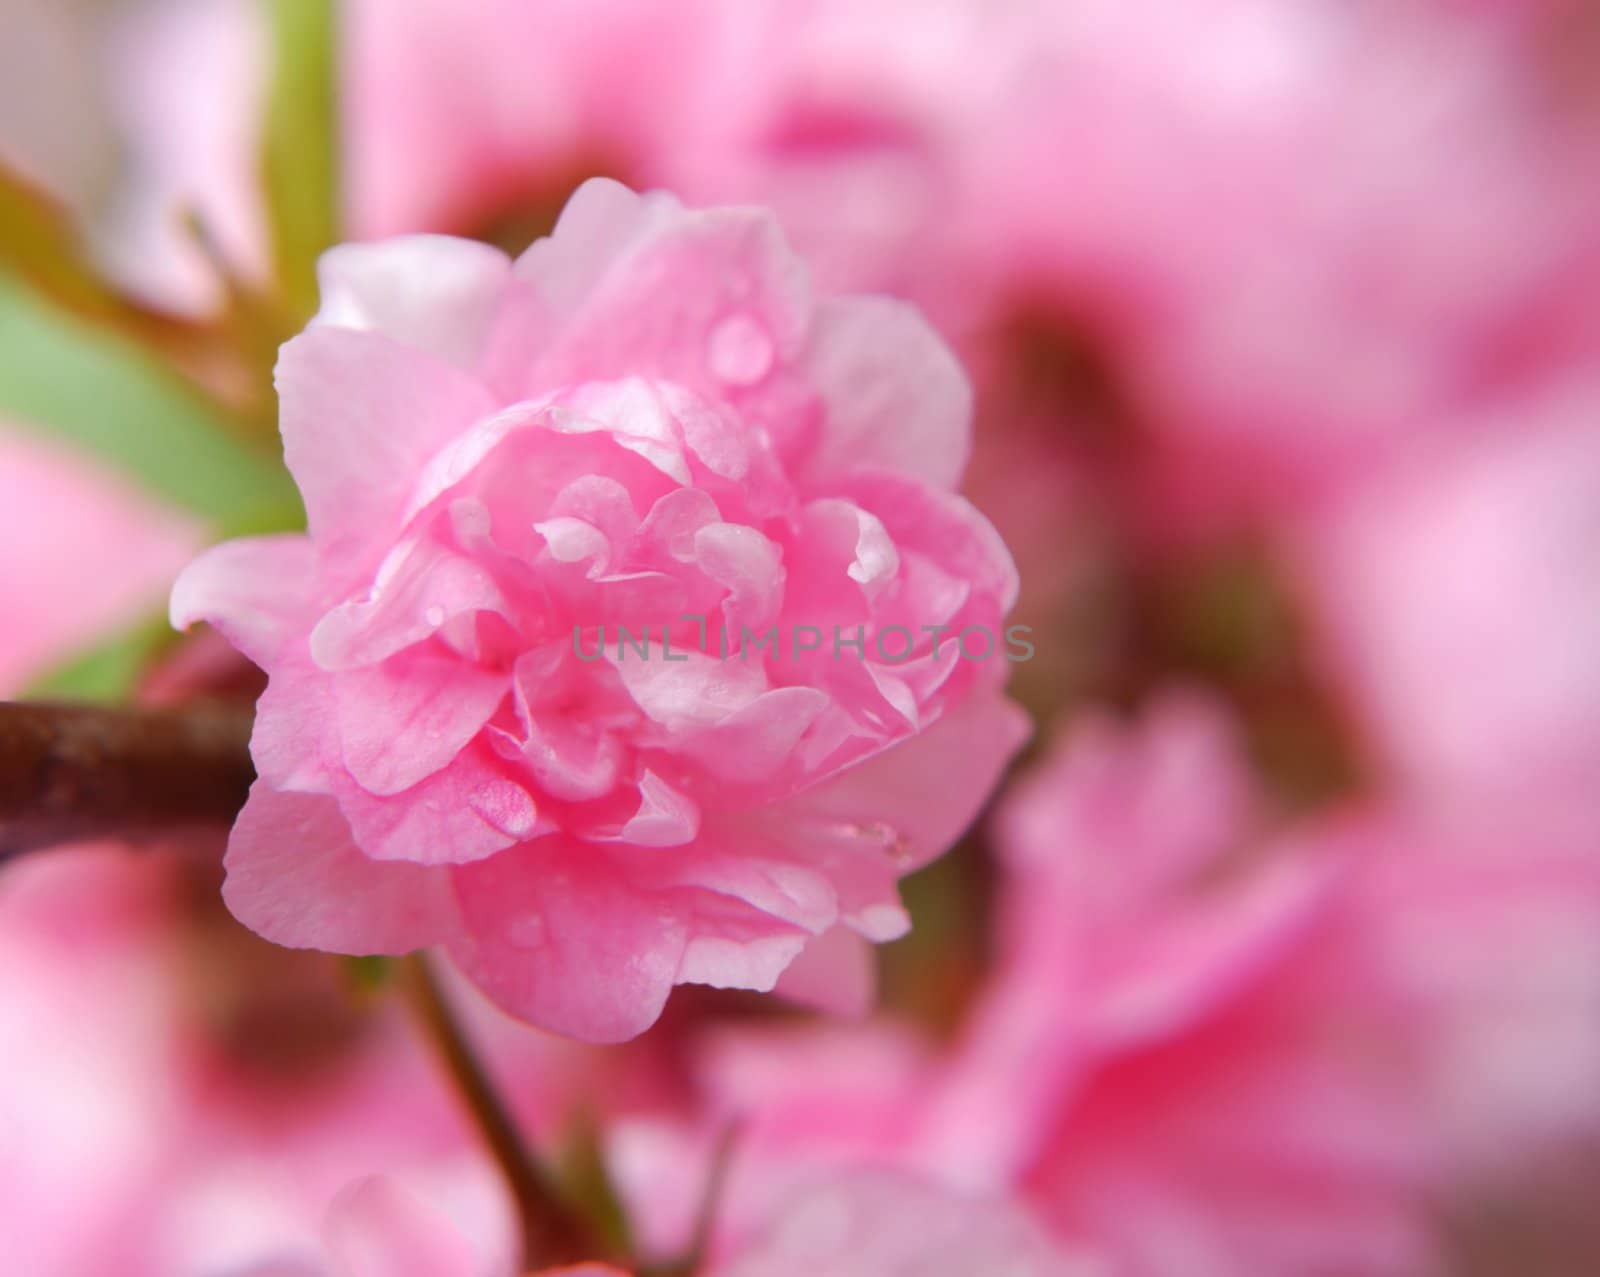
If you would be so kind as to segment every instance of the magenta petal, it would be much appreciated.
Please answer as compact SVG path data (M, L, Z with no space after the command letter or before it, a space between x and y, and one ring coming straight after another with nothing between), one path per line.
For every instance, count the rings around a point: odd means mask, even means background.
M669 661L658 644L652 644L646 657L623 645L607 650L606 656L620 676L624 687L643 713L671 734L713 726L757 699L765 689L766 678L759 664L732 658L726 660L698 651L675 652Z
M897 547L878 517L850 501L838 498L825 498L808 503L802 515L821 545L826 545L844 568L844 575L857 584L868 599L873 599L899 574L901 562Z
M847 927L837 926L808 942L804 950L786 969L774 988L775 992L791 1001L835 1015L854 1018L866 1016L876 997L877 973L875 953L869 942Z
M640 195L615 180L598 178L583 183L570 197L549 238L538 240L519 258L514 268L517 276L533 283L552 309L569 312L580 304L621 254L646 236L652 227L669 223L679 209L671 197Z
M764 692L711 727L680 743L679 752L697 761L717 778L740 783L759 783L776 777L790 760L801 739L830 703L827 695L809 687L783 687Z
M965 468L971 445L972 389L954 354L910 304L884 298L847 298L819 305L806 365L826 404L826 422L820 446L807 460L805 475L816 481L856 468L891 470L950 492L956 487Z
M383 864L369 859L357 847L334 799L322 796L279 793L258 780L232 831L224 863L227 873L222 896L238 920L269 940L284 946L353 954L400 954L446 940L456 927L454 904L446 872L415 865Z
M640 376L671 381L694 391L723 394L750 391L773 367L799 352L812 306L809 273L787 244L772 213L758 208L687 209L662 192L638 196L614 185L589 182L575 193L551 239L534 244L515 268L567 321L531 372L536 386ZM745 337L738 345L761 353L761 367L753 368L747 354L730 361L724 335L731 321Z
M377 795L348 782L339 787L337 798L359 845L374 859L433 865L480 860L535 835L538 828L538 808L531 794L504 775L501 765L486 745L475 742L444 767L406 790L390 795Z
M785 576L780 548L757 530L748 526L717 522L701 527L694 535L695 561L709 578L727 589L728 595L721 607L726 621L735 634L742 633L741 626L757 632L774 620L782 601Z
M204 620L218 629L234 647L260 666L274 665L283 646L296 635L317 584L317 554L311 541L302 535L284 535L230 541L207 550L185 568L174 585L169 610L171 625L180 630Z
M1014 559L991 523L965 498L894 475L880 472L854 476L843 486L847 497L878 516L903 556L918 552L968 583L973 596L988 596L1003 614L1016 603L1019 584Z
M694 802L647 768L639 783L639 806L615 836L616 840L636 846L662 848L683 846L693 841L699 831L700 811Z
M455 617L478 611L507 612L509 608L492 574L479 563L428 538L402 542L386 556L371 588L331 609L316 624L309 637L311 655L319 665L332 671L378 662L434 634Z
M783 805L799 818L887 826L896 836L895 854L905 873L924 864L953 844L971 823L1007 765L1032 732L1027 715L1000 692L976 687L968 698L919 735L907 739L846 770L827 783ZM928 784L931 775L942 778L937 787Z
M334 680L344 761L355 781L374 795L391 795L411 787L446 766L486 724L509 690L509 677L454 659L407 653L373 667L345 672Z
M1243 886L1199 900L1188 909L1146 919L1105 940L1095 955L1096 989L1084 995L1084 1015L1088 1032L1103 1050L1167 1038L1210 1011L1279 962L1322 920L1336 877L1332 865L1310 856L1270 866Z
M559 713L529 718L522 741L510 738L511 745L541 787L552 797L574 801L603 797L615 787L623 759L623 750L615 736Z
M310 531L326 562L365 568L380 559L401 531L401 520L426 461L480 419L492 414L496 406L485 388L457 369L374 333L324 327L311 329L283 346L276 371L285 459L304 497Z
M625 1041L648 1028L658 1017L676 977L686 938L684 922L671 911L669 899L638 892L591 846L578 848L552 837L453 871L466 932L451 945L451 953L465 973L505 1010L547 1029L593 1043Z
M323 303L313 325L372 331L468 371L474 371L482 356L510 276L511 262L500 250L476 241L436 235L412 235L376 243L342 245L325 252L317 267Z
M785 972L801 953L808 937L789 929L778 930L757 919L731 919L718 924L709 918L697 916L694 932L686 946L677 979L681 983L693 983L721 989L737 989L765 992L773 991Z
M258 774L278 790L325 794L333 793L334 777L343 771L340 757L332 678L303 657L283 657L272 671L265 690L258 699L250 749Z
M768 930L800 931L817 935L832 925L838 917L838 899L829 877L804 864L746 853L743 849L727 853L698 846L691 852L677 858L664 857L650 866L634 866L636 877L656 889L690 888L724 898L745 908L750 917L766 923Z

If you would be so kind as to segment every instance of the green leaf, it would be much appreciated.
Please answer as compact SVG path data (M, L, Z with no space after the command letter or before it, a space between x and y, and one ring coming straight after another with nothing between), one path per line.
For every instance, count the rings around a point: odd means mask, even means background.
M273 0L269 7L275 55L264 142L263 173L276 274L285 300L301 319L309 318L317 306L316 261L321 252L340 240L337 126L337 38L334 0Z
M219 529L263 531L304 526L296 490L280 461L230 435L214 409L176 374L149 359L138 346L45 304L19 281L0 270L0 414L16 426L33 429L92 451L157 495L214 523Z
M55 700L121 701L128 699L142 674L178 637L163 618L156 618L79 653L32 683L24 692L27 698Z

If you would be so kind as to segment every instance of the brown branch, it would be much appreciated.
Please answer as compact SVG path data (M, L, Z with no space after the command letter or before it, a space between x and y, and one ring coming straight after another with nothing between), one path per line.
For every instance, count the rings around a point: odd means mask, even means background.
M543 1268L552 1264L595 1259L605 1250L581 1215L566 1203L524 1144L514 1120L470 1044L424 954L416 952L403 960L402 981L408 1000L428 1038L434 1043L461 1097L510 1188L521 1224L524 1264Z
M245 801L254 773L248 749L252 718L249 707L192 704L181 709L116 708L37 702L0 702L0 861L20 853L63 843L105 837L142 838L230 824Z

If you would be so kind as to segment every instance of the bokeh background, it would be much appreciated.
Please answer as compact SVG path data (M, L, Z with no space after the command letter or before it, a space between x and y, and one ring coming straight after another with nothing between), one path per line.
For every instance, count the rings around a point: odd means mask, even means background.
M718 1144L736 1121L718 1228L732 1238L802 1169L884 1164L1025 1204L1072 1252L1128 1277L1583 1277L1600 1271L1600 121L1600 6L1579 0L0 0L0 692L120 700L255 695L253 675L204 634L181 641L165 627L165 590L188 557L221 536L296 526L301 512L277 451L273 353L315 310L315 256L333 242L433 230L525 248L589 175L706 203L768 204L827 290L886 292L917 302L961 355L976 388L975 452L965 489L1012 546L1037 654L1012 672L1038 735L991 812L952 854L907 884L915 932L881 953L877 1012L838 1022L750 997L680 989L660 1026L626 1048L580 1048L517 1026L454 989L525 1127L591 1209L625 1217L647 1251L670 1256L689 1234ZM215 846L57 849L0 867L0 1234L7 1270L31 1277L219 1277L315 1260L326 1205L344 1183L392 1172L509 1254L509 1202L446 1085L373 967L272 948L222 908Z

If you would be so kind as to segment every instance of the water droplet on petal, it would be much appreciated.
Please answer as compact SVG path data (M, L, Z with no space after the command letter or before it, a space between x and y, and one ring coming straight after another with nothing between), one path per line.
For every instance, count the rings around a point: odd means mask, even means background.
M905 865L911 860L911 850L905 837L900 831L885 822L874 821L853 826L854 835L861 840L877 846L896 865Z
M506 940L512 947L523 949L532 949L540 947L545 941L546 930L543 917L538 914L529 914L513 921L506 930Z
M865 822L840 821L819 823L807 827L808 836L819 838L834 846L851 849L873 850L885 855L898 866L908 864L913 856L907 839L900 831L888 823L879 821Z
M524 839L533 833L537 822L537 808L531 796L520 787L507 781L495 781L479 786L468 798L469 807L495 829L513 839Z
M427 608L424 614L426 623L431 627L437 628L443 625L446 618L444 608L438 605L434 605Z
M710 332L707 355L710 368L714 375L728 384L742 386L754 385L765 377L771 369L775 355L774 343L768 331L754 318L746 314L736 314L723 319Z

